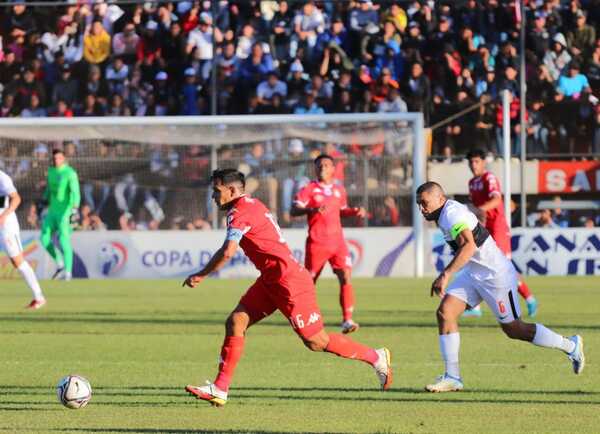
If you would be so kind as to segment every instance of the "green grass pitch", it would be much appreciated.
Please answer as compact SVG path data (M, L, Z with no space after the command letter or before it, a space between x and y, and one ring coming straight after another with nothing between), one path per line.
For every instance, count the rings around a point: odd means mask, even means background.
M279 313L249 330L244 355L238 367L227 405L220 410L186 395L183 386L214 379L226 316L250 282L238 280L208 280L195 289L182 288L178 281L97 281L43 282L50 303L39 312L23 311L30 295L21 281L0 281L0 431L12 433L36 432L167 433L202 432L227 433L281 432L434 433L596 433L600 431L600 283L599 277L528 278L541 303L537 320L566 335L580 333L585 339L587 367L581 376L574 376L565 354L506 339L487 310L483 318L462 320L461 366L466 389L459 393L434 395L423 392L423 386L443 371L438 352L434 312L438 300L429 298L430 279L355 279L357 306L355 318L363 327L352 337L372 346L391 348L395 373L392 391L381 393L373 370L364 364L306 350ZM77 411L64 408L56 400L55 386L59 379L70 372L88 377L95 391L88 407ZM322 279L318 284L319 301L329 330L337 331L340 319L336 281Z

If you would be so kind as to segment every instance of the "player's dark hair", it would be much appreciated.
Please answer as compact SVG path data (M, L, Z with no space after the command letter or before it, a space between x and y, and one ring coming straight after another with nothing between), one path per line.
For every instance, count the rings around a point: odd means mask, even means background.
M57 149L53 149L52 154L53 156L59 154L63 154L64 156L64 152L63 149L55 148Z
M230 169L218 169L212 172L211 181L219 180L223 185L228 185L234 183L238 183L245 188L245 175L237 170L228 168Z
M475 148L468 152L466 155L467 160L471 160L469 159L480 157L483 161L486 157L486 154L484 150L479 148Z
M426 182L418 187L416 191L417 195L421 194L425 192L430 192L435 190L439 190L443 195L444 193L443 188L437 182L429 181L430 182Z
M334 162L334 158L331 156L327 154L321 154L314 159L314 163L315 165L318 164L319 161L323 159L328 159Z

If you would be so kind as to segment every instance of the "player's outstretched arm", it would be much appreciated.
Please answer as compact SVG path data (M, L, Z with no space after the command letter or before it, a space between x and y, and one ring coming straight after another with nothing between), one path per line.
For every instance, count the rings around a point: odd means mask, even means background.
M466 227L456 236L455 241L458 246L455 256L445 269L432 284L431 291L431 297L435 294L443 298L446 289L452 275L458 271L471 259L477 248L474 239L472 231Z
M487 201L479 207L479 209L485 212L496 208L502 204L502 196L498 193L494 193L496 194L493 194L491 199Z
M222 268L235 254L238 247L238 242L231 240L226 240L222 246L212 257L203 269L198 272L187 277L182 286L194 287L202 281L208 275Z
M325 206L317 207L302 207L296 204L294 204L291 209L290 211L290 215L294 217L311 214L317 212L322 212L325 210Z

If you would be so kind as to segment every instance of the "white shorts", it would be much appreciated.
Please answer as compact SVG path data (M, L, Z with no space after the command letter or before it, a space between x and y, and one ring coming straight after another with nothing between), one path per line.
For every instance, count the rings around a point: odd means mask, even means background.
M479 305L483 300L489 306L500 323L509 323L521 317L521 312L517 294L517 290L518 284L516 274L510 273L509 275L499 276L495 279L478 280L473 278L469 273L464 271L457 274L455 279L451 282L446 291L447 294L454 296L465 302L468 306L473 307Z
M23 252L23 250L20 238L20 230L16 216L13 214L8 216L4 225L0 229L0 243L6 253L10 258L14 258Z

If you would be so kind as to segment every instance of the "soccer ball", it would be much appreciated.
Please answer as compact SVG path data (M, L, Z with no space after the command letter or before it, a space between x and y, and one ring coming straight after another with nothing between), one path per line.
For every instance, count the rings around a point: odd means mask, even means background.
M60 380L57 386L57 396L59 401L66 407L72 409L77 409L85 407L91 399L92 393L92 389L88 380L81 376L75 375L68 375Z

